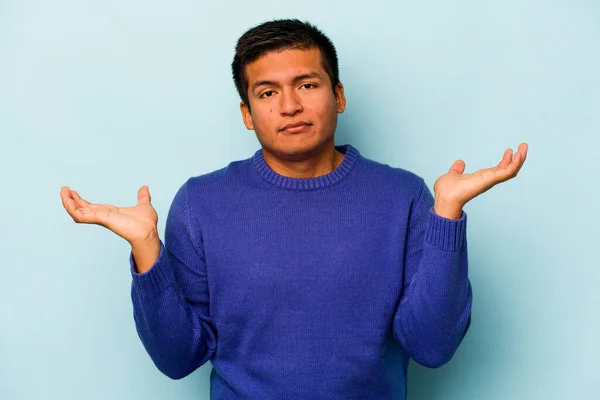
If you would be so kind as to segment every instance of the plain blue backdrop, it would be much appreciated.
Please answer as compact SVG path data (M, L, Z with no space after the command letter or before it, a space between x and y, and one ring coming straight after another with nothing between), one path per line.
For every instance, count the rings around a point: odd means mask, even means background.
M137 336L132 315L127 243L102 227L75 224L62 207L58 191L67 184L91 202L134 206L138 188L148 184L159 216L159 231L163 234L166 215L175 192L187 178L221 168L233 160L250 157L259 146L253 132L244 128L230 71L235 41L247 28L274 17L295 17L316 23L336 44L348 102L336 133L337 143L352 143L364 156L420 174L430 186L459 158L465 160L468 173L497 164L506 148L528 141L531 151L519 176L478 197L466 206L471 275L474 297L472 328L453 360L434 371L412 364L409 370L409 400L598 399L600 275L598 259L600 234L598 150L600 143L600 4L596 1L384 1L354 2L305 0L301 2L251 1L145 1L5 0L0 2L0 267L0 399L26 399L208 399L210 363L182 381L172 381L156 370Z

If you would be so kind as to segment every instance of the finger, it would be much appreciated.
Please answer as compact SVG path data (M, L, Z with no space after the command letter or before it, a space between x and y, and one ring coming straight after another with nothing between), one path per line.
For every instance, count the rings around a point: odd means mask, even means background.
M75 202L72 198L65 195L66 196L61 196L61 197L63 201L63 205L66 210L75 222L79 222L79 220L81 217L81 212Z
M519 149L514 155L512 160L505 170L505 180L507 180L515 177L518 173L523 163L523 155L522 153Z
M503 168L507 168L512 160L512 149L510 148L506 150L505 151L501 161L499 162L498 167Z
M64 207L75 223L88 223L90 222L89 218L86 218L85 212L90 211L86 206L85 208L78 204L75 198L76 197L80 198L75 191L71 190L67 187L63 187L61 190L61 198Z
M522 161L522 163L524 163L527 157L528 147L529 147L527 143L524 142L519 145L519 153L520 151L523 156Z
M66 186L62 186L64 187L61 187L60 196L63 203L64 205L65 203L65 199L71 197L70 193L70 189Z
M462 174L464 171L466 166L465 162L461 160L456 160L449 170L449 173L454 172L460 174Z
M77 203L75 197L86 203L85 200L82 200L75 191L71 190L67 187L63 187L61 190L61 198L64 207L75 223L93 224L98 223L97 219L94 215L93 208L99 206L88 203L92 207L82 206Z
M139 189L138 194L138 204L150 204L151 202L151 197L149 192L149 188L145 185Z
M517 161L519 156L515 152L515 155L511 157L507 160L506 154L512 154L512 149L507 149L504 154L502 161L495 167L489 169L493 174L493 179L496 184L503 182L511 178L517 167L516 161Z
M512 159L506 169L508 174L508 175L512 175L517 169L520 163L521 157L521 153L517 152L515 152L512 158Z
M519 153L519 162L515 172L514 171L514 176L516 176L520 171L525 161L527 155L528 145L525 143L521 143L519 146L518 155Z
M71 213L72 210L76 208L71 196L71 191L67 188L69 187L62 187L61 190L60 195L63 206L67 212Z
M82 199L76 191L72 190L71 189L71 193L72 197L79 207L90 207L91 205L90 203Z

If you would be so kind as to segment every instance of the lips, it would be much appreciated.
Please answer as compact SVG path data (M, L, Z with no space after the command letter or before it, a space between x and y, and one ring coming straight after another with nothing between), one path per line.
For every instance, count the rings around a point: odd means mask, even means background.
M303 121L299 121L299 122L288 124L281 128L282 131L297 131L302 129L303 127L310 126L311 124L307 122Z

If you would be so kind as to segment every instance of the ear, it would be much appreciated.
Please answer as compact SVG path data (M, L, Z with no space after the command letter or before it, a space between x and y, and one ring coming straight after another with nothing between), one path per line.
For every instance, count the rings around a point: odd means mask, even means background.
M335 93L337 105L337 112L339 113L343 113L345 109L346 105L346 99L345 97L343 84L340 81L336 86L334 91Z
M243 121L245 125L248 130L254 130L254 127L250 110L248 106L242 101L240 103L240 110L242 114Z

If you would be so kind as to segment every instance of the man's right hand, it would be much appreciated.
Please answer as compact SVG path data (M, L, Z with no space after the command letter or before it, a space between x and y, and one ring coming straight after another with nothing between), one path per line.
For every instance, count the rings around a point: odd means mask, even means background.
M132 207L121 208L105 204L93 204L81 198L77 192L64 186L60 194L64 208L76 223L95 224L103 226L129 242L137 265L138 272L143 273L150 268L158 256L160 245L157 229L158 216L151 204L151 199L148 187L143 185L138 192L138 204Z

